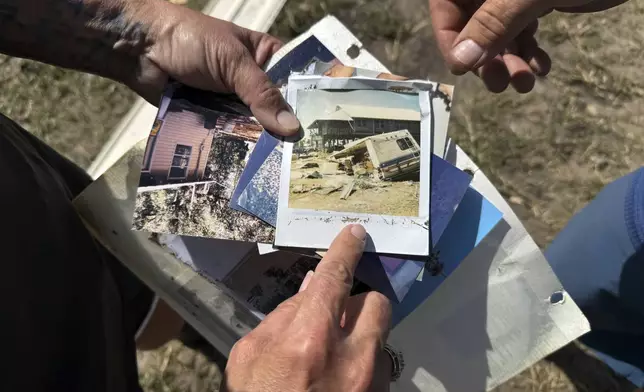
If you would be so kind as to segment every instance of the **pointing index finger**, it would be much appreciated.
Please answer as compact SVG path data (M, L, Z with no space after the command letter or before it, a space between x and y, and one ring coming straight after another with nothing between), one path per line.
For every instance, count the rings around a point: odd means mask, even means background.
M313 320L320 321L320 317L324 317L325 321L333 323L339 327L341 318L344 312L346 303L353 283L354 272L364 250L366 234L365 228L360 225L351 225L344 228L336 238L322 260L318 265L306 289L302 293L302 301L294 323L309 323Z

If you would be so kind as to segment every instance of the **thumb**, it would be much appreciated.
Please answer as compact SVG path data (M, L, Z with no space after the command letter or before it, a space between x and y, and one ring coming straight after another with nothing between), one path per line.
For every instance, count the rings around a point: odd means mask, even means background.
M531 22L537 19L542 9L547 9L546 2L541 0L486 0L475 12L454 42L448 60L454 73L461 74L476 69L502 52L507 45Z
M290 107L283 97L279 90L275 87L266 74L259 66L248 50L237 64L237 68L234 73L233 80L229 85L230 87L251 110L256 118L266 129L280 135L287 136L297 133L300 127L300 124Z

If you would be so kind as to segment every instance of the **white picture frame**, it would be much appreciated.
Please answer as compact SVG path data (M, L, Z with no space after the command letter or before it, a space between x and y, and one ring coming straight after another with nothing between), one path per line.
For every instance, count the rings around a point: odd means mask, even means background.
M279 247L302 247L320 249L327 249L339 231L349 223L360 223L367 229L368 237L365 251L381 253L426 256L430 251L430 242L428 226L430 218L430 185L432 138L433 117L430 102L432 93L438 89L439 84L427 81L396 81L362 77L342 78L333 78L316 76L296 75L289 79L287 99L294 110L298 113L297 92L304 90L379 90L417 94L420 108L421 161L418 217L396 216L290 208L289 203L291 162L294 144L302 135L285 141L284 146L275 245Z

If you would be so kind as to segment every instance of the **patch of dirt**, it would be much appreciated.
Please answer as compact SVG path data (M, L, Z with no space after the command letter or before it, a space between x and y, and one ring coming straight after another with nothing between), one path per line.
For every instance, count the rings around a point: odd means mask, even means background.
M397 216L418 216L419 210L419 203L420 181L382 181L373 178L373 173L364 172L362 176L357 173L349 176L345 171L337 170L322 170L324 174L320 173L317 168L328 168L328 161L323 158L306 158L294 159L292 163L289 202L289 208L345 212ZM353 189L346 199L342 198L345 187L349 186L353 183Z
M365 189L355 188L346 200L341 199L341 190L326 195L316 191L309 191L301 194L291 193L288 206L292 208L370 214L396 216L418 216L418 196L420 187L418 182L397 182L388 187L376 187ZM312 184L310 189L324 189Z

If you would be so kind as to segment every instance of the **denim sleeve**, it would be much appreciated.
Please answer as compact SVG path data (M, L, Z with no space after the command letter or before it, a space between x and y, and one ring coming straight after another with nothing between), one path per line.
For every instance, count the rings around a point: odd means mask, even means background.
M639 249L644 243L644 168L641 168L632 175L632 179L625 201L625 207L624 212L626 225L628 233L634 248Z
M644 291L644 248L642 240L644 236L644 169L640 169L609 184L598 194L594 200L573 217L564 229L560 232L546 251L546 257L566 290L584 312L591 325L591 332L581 339L595 354L615 371L639 386L644 386L644 303L641 299Z

